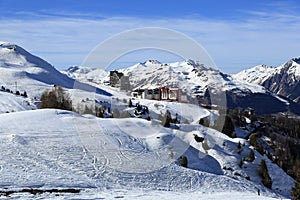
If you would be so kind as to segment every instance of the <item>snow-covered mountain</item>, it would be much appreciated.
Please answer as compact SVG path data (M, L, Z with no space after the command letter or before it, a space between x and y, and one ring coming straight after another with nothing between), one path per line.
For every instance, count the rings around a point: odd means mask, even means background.
M138 88L158 86L179 87L186 91L190 96L203 95L208 88L218 88L223 92L231 90L235 90L237 92L247 92L258 93L265 92L265 88L252 84L242 84L238 82L233 80L229 75L224 74L217 69L207 68L200 63L189 60L181 62L170 63L166 64L162 64L154 60L146 61L147 62L137 64L128 68L120 70L125 74L129 76L133 87Z
M290 99L297 103L300 102L300 59L293 59L278 67L271 67L264 65L260 65L253 68L242 71L232 76L240 80L251 83L255 83L263 86L272 92Z
M70 89L74 87L107 95L109 95L109 93L89 85L78 82L64 74L61 73L52 66L52 65L40 58L31 54L19 46L17 45L6 42L0 42L0 84L6 88L13 90L27 91L27 94L32 97L40 95L43 91L47 89L51 89L53 85L61 86Z
M197 103L199 99L209 98L211 103L231 108L240 107L244 108L249 107L253 107L257 113L267 113L283 111L287 110L287 101L284 100L273 94L266 89L264 87L254 83L247 83L231 76L223 73L216 69L208 68L197 62L190 60L172 63L161 63L155 60L149 60L142 63L138 63L130 67L118 70L128 76L133 87L134 88L150 88L163 86L172 87L180 87L188 97L190 102ZM73 73L69 69L66 73L72 77L79 77L78 80L83 81L90 81L94 83L102 83L105 81L109 80L108 73L100 69L94 70L88 70L88 73L82 72L81 68L77 68Z
M85 82L86 81L95 83L99 84L103 84L104 82L109 80L108 75L110 73L102 69L97 69L88 67L78 66L72 66L65 70L61 71L61 73L65 74L74 79Z
M247 83L234 78L229 75L223 73L216 69L208 68L199 63L189 60L188 61L166 64L162 64L156 61L147 61L144 63L139 63L126 69L120 70L128 75L133 86L137 88L143 87L160 86L178 87L182 89L193 99L203 96L205 97L209 96L211 103L224 106L224 102L226 102L226 106L230 108L241 107L243 108L250 107L254 108L258 114L283 111L287 109L287 101L284 100L271 93L265 88L254 83Z

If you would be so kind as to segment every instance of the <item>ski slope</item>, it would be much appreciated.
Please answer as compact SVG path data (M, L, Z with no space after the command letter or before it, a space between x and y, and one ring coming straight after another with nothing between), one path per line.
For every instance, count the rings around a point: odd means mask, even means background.
M270 191L254 181L248 181L241 177L233 177L221 168L225 165L236 168L236 157L233 152L238 142L218 132L207 128L194 125L184 125L178 130L165 128L154 121L150 122L142 119L100 119L89 115L83 116L68 111L45 109L4 114L0 114L0 135L1 139L0 148L3 150L0 155L0 189L8 191L13 191L28 188L50 189L57 188L78 188L82 191L78 194L65 194L66 197L91 198L109 198L124 197L124 199L131 199L138 196L142 199L156 199L164 196L185 198L190 195L198 199L205 197L215 199L239 197L244 196L249 199L258 198L257 189L261 191L261 199L278 197L280 191ZM290 185L292 180L284 173L273 166L277 176L284 178L284 183L277 182L282 190ZM205 137L209 150L193 139L193 133ZM181 154L188 157L188 168L180 167L179 163ZM15 193L15 197L30 198L30 194L23 194ZM52 198L51 193L44 193L44 198ZM221 146L225 141L226 147ZM285 191L280 194L286 195Z

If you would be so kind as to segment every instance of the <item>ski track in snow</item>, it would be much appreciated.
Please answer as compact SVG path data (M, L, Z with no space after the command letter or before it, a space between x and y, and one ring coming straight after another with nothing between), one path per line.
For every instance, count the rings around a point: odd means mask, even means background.
M5 149L0 156L0 187L10 190L20 188L83 188L81 196L96 197L92 190L109 196L114 190L125 190L124 198L130 199L134 189L138 190L142 198L149 199L157 197L155 191L160 191L170 196L175 192L181 193L179 195L185 196L187 191L196 196L216 196L219 192L230 191L238 193L257 193L257 187L261 188L262 195L273 196L270 192L251 182L243 182L221 175L183 168L174 163L174 160L169 158L170 148L164 145L158 146L150 146L154 144L149 141L149 137L159 141L169 134L160 135L160 139L156 138L158 133L144 132L145 137L136 137L142 133L127 133L123 130L135 130L131 128L122 130L122 126L129 123L133 126L147 126L149 121L134 119L120 119L116 125L116 120L102 120L77 116L64 111L40 110L38 111L28 111L10 114L0 115L1 137L0 149ZM19 121L19 126L24 127L27 123L31 124L25 129L13 129L5 125L12 119ZM42 117L52 119L38 122L37 129L28 129ZM54 125L57 130L48 128ZM161 129L156 131L164 132L166 129ZM174 142L174 138L167 144ZM145 189L149 191L144 194Z

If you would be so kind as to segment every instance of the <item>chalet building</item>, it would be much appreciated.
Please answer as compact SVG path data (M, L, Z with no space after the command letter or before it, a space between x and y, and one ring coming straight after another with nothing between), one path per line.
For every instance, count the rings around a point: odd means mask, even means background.
M110 71L110 86L115 87L119 87L120 85L120 80L122 76L123 78L124 74L115 70L114 71Z
M124 76L124 74L115 70L114 71L110 71L110 79L109 84L110 86L120 88L120 90L126 91L130 91L131 89L129 78L128 76Z
M142 99L146 98L145 97L145 90L143 89L137 89L133 91L132 91L131 95L133 96L131 97Z
M159 87L157 88L138 89L132 92L132 97L136 98L147 99L157 100L172 101L187 102L187 96L182 94L182 91L178 88Z
M120 79L120 90L123 91L130 91L131 89L130 81L129 80L129 76L122 76Z

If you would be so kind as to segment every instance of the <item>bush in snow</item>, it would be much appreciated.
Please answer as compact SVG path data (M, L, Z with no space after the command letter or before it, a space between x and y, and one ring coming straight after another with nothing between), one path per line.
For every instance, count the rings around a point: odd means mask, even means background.
M95 109L95 113L96 111L95 115L100 118L104 118L104 111L103 107L96 106Z
M172 119L171 117L171 113L169 111L168 109L163 117L162 121L162 125L165 127L170 127L170 123Z
M258 120L255 114L251 115L250 118L251 124L253 124Z
M27 92L25 91L20 95L26 98L28 97Z
M256 150L262 155L265 153L263 145L260 144L257 139L258 139L258 135L256 134L251 134L249 137L250 144L256 149L254 150Z
M180 164L182 167L186 167L187 169L188 163L187 157L183 155L184 156L181 156Z
M120 113L118 109L116 108L113 109L112 117L115 118L120 118Z
M209 118L207 117L203 118L202 117L199 121L199 124L204 126L209 127L210 123Z
M54 89L50 91L46 91L42 94L41 99L41 108L54 108L66 110L72 110L72 102L69 95L63 91L62 87L55 87Z
M125 111L120 114L120 118L130 118L131 116L129 112L127 111Z
M148 115L146 119L146 120L151 121L151 118L149 114Z

